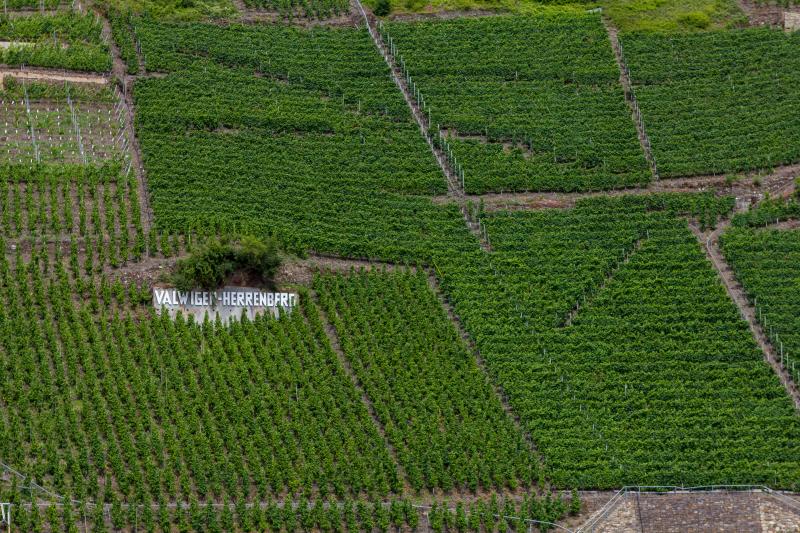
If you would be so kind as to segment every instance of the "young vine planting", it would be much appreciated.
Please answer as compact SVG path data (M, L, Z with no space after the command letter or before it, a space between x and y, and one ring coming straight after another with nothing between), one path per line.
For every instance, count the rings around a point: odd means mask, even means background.
M372 420L330 346L314 304L304 298L302 306L289 316L243 321L229 327L212 323L200 324L144 314L137 318L111 304L120 298L112 286L97 283L95 278L72 283L62 263L56 264L54 276L45 276L37 263L18 262L13 268L4 259L0 269L0 363L4 374L0 456L44 485L80 500L137 502L209 500L225 496L232 501L264 500L271 495L385 494L401 489L396 470Z

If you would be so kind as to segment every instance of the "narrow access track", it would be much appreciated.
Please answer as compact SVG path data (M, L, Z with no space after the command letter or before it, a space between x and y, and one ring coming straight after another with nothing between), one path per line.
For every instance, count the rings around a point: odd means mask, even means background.
M366 11L359 0L352 0L354 9L361 15L376 47L390 69L393 80L401 91L414 119L446 178L448 185L448 195L457 199L462 199L465 195L455 174L446 159L443 152L432 142L427 119L414 98L412 97L410 89L394 57L380 35L374 15Z
M153 216L149 196L149 190L147 186L145 172L142 161L140 148L134 129L134 107L130 88L131 84L125 82L121 94L121 98L126 116L125 121L125 133L128 139L129 150L131 157L131 166L136 175L138 187L138 192L142 209L142 224L145 235L153 225ZM109 21L98 12L103 24L103 32L107 40L112 56L112 75L119 80L127 80L126 66L121 57L120 51L113 39Z
M796 409L800 410L800 392L787 371L783 369L780 363L779 355L758 321L755 308L749 303L742 286L738 281L733 271L727 262L719 246L719 237L730 225L730 219L718 224L716 229L707 234L702 232L696 225L690 223L690 229L704 246L707 256L717 271L731 299L738 308L743 319L747 321L754 338L761 349L767 362L773 369L795 404Z
M603 17L603 22L606 28L620 73L620 82L623 88L626 100L631 110L632 115L646 160L650 166L653 177L657 182L659 179L659 175L648 134L646 132L644 121L631 83L630 72L625 61L621 45L618 38L618 30L608 18Z
M375 16L366 11L359 0L351 0L354 10L361 15L376 47L390 69L393 80L400 90L422 135L429 147L446 179L448 187L448 200L457 203L464 217L465 222L470 232L478 238L482 248L486 251L492 251L489 242L485 239L478 222L471 220L467 207L468 199L456 173L447 160L443 151L433 143L430 131L431 125L414 97L403 74L389 48L384 42L378 30Z
M761 200L768 194L772 197L787 197L795 191L794 176L800 175L800 163L777 167L767 175L753 174L728 181L725 176L700 176L681 178L662 179L645 187L585 192L526 192L488 193L480 195L468 195L467 199L477 203L482 200L486 211L508 210L532 210L548 208L568 208L574 206L576 202L585 198L633 195L649 195L668 192L683 193L712 192L718 195L731 195L750 203L755 203ZM453 203L453 199L449 197L434 197L433 201L440 204Z
M390 457L397 469L398 475L403 484L403 493L411 492L411 487L396 450L388 438L383 424L378 416L371 399L367 393L363 383L359 379L341 346L338 334L327 313L320 304L317 295L312 291L311 296L323 322L325 333L332 349L355 389L360 393L362 402L367 410L379 434L386 446Z
M2 79L6 76L28 80L35 80L58 81L99 85L107 85L110 81L109 75L85 72L32 67L27 67L22 68L0 67L0 85L2 85Z

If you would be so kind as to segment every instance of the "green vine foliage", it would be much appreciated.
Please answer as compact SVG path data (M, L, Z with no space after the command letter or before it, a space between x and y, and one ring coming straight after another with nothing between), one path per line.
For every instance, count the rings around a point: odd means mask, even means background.
M651 177L619 81L619 73L605 29L598 15L560 13L525 17L488 17L386 24L386 30L429 109L431 124L440 126L465 174L465 188L468 193L535 190L580 191L628 187L646 184Z
M796 110L800 102L800 38L777 29L754 29L672 34L642 33L622 34L621 41L633 84L660 173L664 177L771 169L777 165L800 161L800 122Z
M0 40L12 42L11 46L0 51L0 62L12 66L26 65L74 70L101 72L111 70L111 56L107 46L101 38L102 24L99 18L92 14L83 15L72 11L53 15L34 14L23 17L0 17Z

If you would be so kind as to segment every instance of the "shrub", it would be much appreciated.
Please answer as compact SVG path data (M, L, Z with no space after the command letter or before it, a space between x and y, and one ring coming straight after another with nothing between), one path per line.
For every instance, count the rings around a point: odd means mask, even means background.
M711 19L706 13L699 11L694 11L681 15L678 19L679 23L685 26L698 29L706 29L711 23Z
M374 14L381 17L389 15L391 11L391 5L390 0L377 0L377 2L374 10Z
M191 256L178 262L176 270L172 277L173 282L179 290L190 290L197 287L208 289L219 287L228 276L238 271L243 271L258 278L269 285L281 261L276 242L271 239L263 241L253 237L244 237L235 243L227 240L211 240Z

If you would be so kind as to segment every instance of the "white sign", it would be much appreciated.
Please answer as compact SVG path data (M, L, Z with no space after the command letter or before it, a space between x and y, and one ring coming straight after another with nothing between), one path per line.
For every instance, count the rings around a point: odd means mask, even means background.
M218 317L224 322L239 318L244 314L251 319L267 310L277 317L281 311L288 312L298 304L299 298L296 293L280 292L266 292L256 288L240 287L226 287L217 291L180 291L174 288L165 288L155 287L153 291L153 305L159 311L166 310L173 318L180 312L185 315L193 315L196 320L203 321L207 312L210 320L214 320Z

